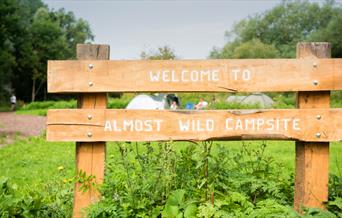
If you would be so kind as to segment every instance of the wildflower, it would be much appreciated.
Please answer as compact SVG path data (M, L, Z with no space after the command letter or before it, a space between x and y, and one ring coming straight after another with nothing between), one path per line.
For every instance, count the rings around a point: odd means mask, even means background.
M59 166L58 169L60 171L64 170L64 166Z

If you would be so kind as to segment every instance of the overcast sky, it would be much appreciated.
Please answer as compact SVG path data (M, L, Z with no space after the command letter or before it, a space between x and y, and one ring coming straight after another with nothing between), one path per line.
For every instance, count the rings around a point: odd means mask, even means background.
M174 49L177 56L183 59L202 59L207 58L211 49L215 46L222 46L226 41L224 34L226 30L231 30L234 23L251 15L265 11L277 5L280 1L272 0L223 0L219 1L211 0L180 0L168 1L164 0L146 1L142 0L138 1L126 0L127 1L107 0L42 0L51 8L58 9L62 7L69 11L73 11L77 18L82 18L88 21L95 37L95 43L104 44L109 44L111 51L111 59L138 59L143 50L147 51L164 45L168 45Z

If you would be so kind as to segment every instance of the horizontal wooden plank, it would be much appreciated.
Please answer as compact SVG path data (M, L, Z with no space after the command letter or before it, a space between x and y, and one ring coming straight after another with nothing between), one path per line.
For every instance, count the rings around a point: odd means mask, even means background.
M151 61L101 61L97 60L71 61L48 61L48 92L52 93L65 92L181 92L233 92L284 91L306 91L329 90L342 90L342 59L304 59L300 60L294 59L237 59L233 60L199 60L193 61L189 60Z
M189 111L181 110L177 111L163 110L133 110L95 109L91 110L85 109L67 109L63 110L49 110L47 120L47 140L52 141L155 141L178 140L221 140L250 139L269 139L313 141L342 141L342 109L301 109L267 110L237 110L227 111L223 110L203 111Z

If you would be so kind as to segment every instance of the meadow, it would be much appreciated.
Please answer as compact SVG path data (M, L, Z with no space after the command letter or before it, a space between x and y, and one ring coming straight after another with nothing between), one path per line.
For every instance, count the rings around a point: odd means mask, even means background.
M106 178L103 186L93 186L102 192L101 201L84 211L90 217L342 217L342 166L340 161L342 156L342 142L330 143L330 172L328 211L323 211L315 208L305 209L303 214L296 213L293 209L295 146L293 141L216 141L199 143L189 142L119 143L107 142ZM92 177L75 171L75 143L49 142L45 141L45 135L25 139L19 138L11 144L0 148L0 217L72 217L74 183L82 181L85 191L92 186ZM68 101L58 101L36 102L21 107L16 113L45 115L47 110L53 108L76 108L76 100ZM274 95L276 108L294 108L294 95ZM121 99L109 98L108 108L124 108L134 94L125 94ZM211 109L241 108L241 105L229 105L222 103L226 96L218 94L214 96L217 101L210 105ZM195 102L198 98L213 99L212 95L204 94L194 95L182 94L183 102ZM332 101L332 106L341 107L338 99ZM256 108L258 105L249 105L242 108Z
M178 95L181 100L181 104L182 108L185 108L186 103L190 102L193 103L197 103L202 98L209 102L209 109L248 109L259 108L259 105L248 105L236 103L228 103L225 101L230 94L222 93L209 94L207 93L180 93ZM35 102L27 104L19 102L17 114L27 114L45 116L48 109L53 109L76 108L77 105L76 100L73 99L69 100L54 100L39 102ZM295 94L290 92L288 93L275 93L267 93L274 101L273 108L282 109L291 108L295 108ZM121 109L126 107L130 101L137 94L133 93L123 93L120 98L114 98L109 95L108 103L106 108L117 109ZM342 108L342 91L331 91L331 102L330 104L331 108ZM9 109L9 105L4 105L0 107L0 111L4 111ZM236 95L250 95L247 93L239 93Z
M106 183L101 188L104 198L87 212L93 217L106 217L110 216L131 217L140 213L140 217L157 217L160 213L166 217L179 217L177 214L187 217L223 217L228 214L238 217L250 216L255 217L271 216L295 217L300 216L292 210L295 154L294 142L286 141L231 141L194 144L190 142L158 143L107 143ZM25 213L29 216L48 217L70 217L72 213L72 207L74 182L78 180L75 174L75 143L46 142L44 136L18 140L12 144L0 149L0 167L1 175L0 184L1 190L0 211L3 217L11 216ZM342 176L340 159L342 155L342 143L331 143L330 154L330 198L335 205L341 199L342 185L341 180ZM182 208L166 207L170 197L178 193L182 196ZM325 212L327 217L339 216L341 212L339 204L337 208L331 210L337 214ZM192 204L193 216L185 216L186 206ZM310 215L322 216L323 212L311 209ZM262 208L269 208L265 211L258 211ZM232 208L225 204L234 204ZM261 207L264 202L268 204Z

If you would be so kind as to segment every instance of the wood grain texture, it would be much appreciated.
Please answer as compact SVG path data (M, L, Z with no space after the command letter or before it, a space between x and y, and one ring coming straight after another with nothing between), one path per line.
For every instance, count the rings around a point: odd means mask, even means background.
M226 111L222 110L198 111L188 111L150 110L117 110L113 109L101 110L97 109L93 110L80 110L67 109L63 110L49 110L47 120L47 140L52 141L157 141L180 140L212 140L263 139L275 139L286 140L297 139L305 141L342 141L342 109L332 109L328 110L320 109L308 109L260 110L248 110ZM284 124L283 119L288 119L287 124ZM87 120L90 114L94 119ZM316 137L317 132L321 134L319 138ZM273 122L273 127L266 122ZM277 128L277 120L279 120L279 128ZM320 119L317 119L317 115L320 115ZM87 135L91 132L91 138ZM191 127L187 129L188 124Z
M342 90L342 59L312 59L268 59L220 60L176 61L160 61L156 60L150 61L99 61L95 60L79 61L48 61L48 89L49 93L68 92L170 92L199 92L203 91L208 92L245 92L268 91L307 91L330 90ZM159 75L158 80L151 81L151 75Z
M296 141L296 170L295 183L294 208L299 212L301 212L302 207L324 208L324 204L328 199L328 185L329 163L329 142L310 142ZM303 108L307 109L312 108L330 108L330 91L319 91L317 92L298 92L297 97L297 107L302 109ZM331 55L331 47L330 43L299 43L297 46L297 58L300 59L324 58L329 58ZM340 77L337 75L342 75L342 71L335 73L335 78ZM341 131L340 127L338 127L337 132Z
M105 155L106 147L105 142L76 142L76 167L78 172L82 171L89 175L94 175L96 184L102 184L104 177ZM92 188L89 191L85 192L80 191L81 184L76 183L74 197L74 204L73 217L85 217L83 209L99 199L100 193ZM82 60L93 59L109 59L109 46L105 45L100 45L78 44L77 47L77 58ZM89 93L85 94L80 94L77 103L78 108L93 109L105 109L107 105L107 95L104 93Z

